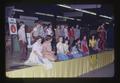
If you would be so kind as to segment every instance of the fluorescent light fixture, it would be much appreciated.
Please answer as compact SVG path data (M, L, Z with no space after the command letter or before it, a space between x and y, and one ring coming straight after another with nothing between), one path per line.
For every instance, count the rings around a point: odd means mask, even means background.
M73 20L75 19L73 18L61 16L57 16L57 18L61 18Z
M56 4L59 6L66 8L73 9L69 6L61 4Z
M47 16L54 17L54 15L50 14L43 13L37 12L35 12L35 14Z
M74 9L74 10L86 13L94 15L96 15L96 13L84 10L80 9L76 9L66 5L61 4L57 4L57 5L65 8Z
M78 11L90 14L95 15L96 15L96 13L84 10L80 9L76 9L74 10Z
M77 21L81 21L81 19L76 19Z
M13 9L13 11L20 12L24 12L24 10L20 9Z
M113 18L108 16L102 15L98 15L101 17L111 19Z
M106 24L109 24L109 22L106 22Z

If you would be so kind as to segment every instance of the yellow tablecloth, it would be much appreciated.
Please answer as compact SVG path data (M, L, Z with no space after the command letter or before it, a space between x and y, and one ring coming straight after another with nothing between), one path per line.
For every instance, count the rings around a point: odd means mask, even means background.
M38 65L40 66L35 66L27 68L15 70L7 72L6 71L6 76L10 78L39 78L46 77L44 78L51 77L75 77L79 76L83 74L91 71L102 67L111 63L114 61L114 52L113 50L111 51L105 51L97 54L91 55L88 56L75 59L68 60L66 61L62 61L53 63L53 68L51 70L47 70L42 66Z

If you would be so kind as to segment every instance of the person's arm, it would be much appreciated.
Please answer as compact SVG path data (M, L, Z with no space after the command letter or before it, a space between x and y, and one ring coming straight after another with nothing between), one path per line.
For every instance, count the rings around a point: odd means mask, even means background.
M89 40L89 47L91 47L91 40Z
M97 29L97 32L100 32L100 27L101 29L100 25Z

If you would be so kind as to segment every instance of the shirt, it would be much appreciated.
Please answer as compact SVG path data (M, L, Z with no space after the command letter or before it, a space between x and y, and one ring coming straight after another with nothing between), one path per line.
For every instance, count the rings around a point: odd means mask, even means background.
M25 32L25 25L23 25L25 24L21 25L19 30L18 31L19 40L22 40L23 42L27 42Z
M60 42L58 42L57 45L57 53L64 53L64 44Z
M96 46L96 40L94 40L90 39L89 42L89 46L93 48L94 47Z
M51 35L52 37L52 30L53 29L49 28L47 30L47 35Z
M41 50L42 52L42 46L39 42L35 42L32 46L32 52L35 51L41 56L42 56Z
M65 53L69 52L69 46L66 44L64 44L64 53L67 54Z

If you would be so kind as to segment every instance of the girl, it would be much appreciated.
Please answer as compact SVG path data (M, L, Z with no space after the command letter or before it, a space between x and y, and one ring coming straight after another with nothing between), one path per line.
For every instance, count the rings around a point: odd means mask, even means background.
M59 43L58 41L56 48L57 46L57 52L58 60L61 60L59 61L63 60L67 60L68 58L65 54L65 50L67 52L68 49L64 50L64 48L63 37L61 35L59 38Z
M67 38L64 43L64 54L66 54L70 60L71 59L73 58L72 54L70 54L69 48L69 44L68 46L69 42Z
M82 48L83 52L83 55L89 55L89 51L87 43L86 36L83 36L83 39L81 43Z
M83 54L83 50L82 52L81 46L80 39L77 39L75 43L75 44L72 49L72 53L70 54L72 54L74 58L78 58L82 56Z
M50 64L50 61L44 58L42 52L42 47L43 49L42 44L43 40L42 37L38 37L36 42L33 44L32 48L32 52L31 52L29 57L27 61L26 61L23 63L28 65L29 64L30 65L43 64L46 62L49 62Z
M42 54L44 55L44 58L45 56L48 60L53 61L57 60L56 59L56 57L54 53L56 52L52 51L51 43L52 39L53 38L49 35L47 35L43 44Z
M97 53L96 46L96 40L94 35L93 34L90 40L89 38L89 42L90 54L92 54Z

